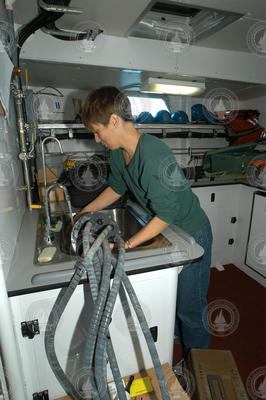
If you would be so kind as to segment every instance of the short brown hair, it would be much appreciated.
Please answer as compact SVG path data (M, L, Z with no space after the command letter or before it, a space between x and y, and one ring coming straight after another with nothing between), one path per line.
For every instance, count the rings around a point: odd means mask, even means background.
M125 121L134 121L131 112L131 106L128 97L122 92L116 88L111 86L105 86L91 92L86 99L82 114L82 121L85 126L90 128L92 123L100 123L106 126L109 122L110 116L114 113L121 117Z

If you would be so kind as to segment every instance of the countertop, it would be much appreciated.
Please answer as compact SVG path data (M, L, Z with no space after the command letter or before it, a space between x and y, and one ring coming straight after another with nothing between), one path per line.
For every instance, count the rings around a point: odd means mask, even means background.
M57 288L67 285L74 272L75 264L73 257L72 260L58 263L40 265L34 264L35 247L37 227L41 210L26 210L16 244L15 252L9 274L7 278L7 285L8 295L11 296ZM134 252L134 249L126 252L125 261L125 269L128 275L136 274L166 268L181 266L194 262L202 258L204 251L201 246L196 243L193 238L175 226L171 225L163 231L163 235L173 244L165 250L165 248L157 249L157 255L152 251L147 250Z

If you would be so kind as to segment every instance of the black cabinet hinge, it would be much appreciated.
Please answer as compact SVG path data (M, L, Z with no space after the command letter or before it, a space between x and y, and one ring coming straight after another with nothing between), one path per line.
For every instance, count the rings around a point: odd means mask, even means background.
M48 390L44 390L44 391L37 393L38 392L33 393L33 400L49 400L49 395Z
M28 337L29 339L33 339L35 335L40 334L39 323L37 319L30 321L25 321L21 322L21 326L22 336L24 337Z
M153 338L154 342L157 342L158 338L158 326L153 326L155 327L151 327L150 330L151 334Z

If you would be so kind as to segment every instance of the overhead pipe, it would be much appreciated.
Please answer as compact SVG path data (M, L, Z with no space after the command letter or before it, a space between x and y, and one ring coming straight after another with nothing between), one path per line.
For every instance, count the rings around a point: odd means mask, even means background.
M52 4L48 4L44 1L43 0L39 0L39 6L43 9L50 12L57 12L75 14L82 14L83 12L83 10L76 8L72 8L67 6L65 7L61 5Z
M20 144L20 148L21 152L20 151L19 157L23 164L23 168L25 183L25 187L27 199L28 206L31 210L32 198L30 178L29 168L28 161L32 156L28 154L27 149L25 135L25 127L26 125L24 120L23 105L23 98L24 96L22 91L20 88L20 72L19 68L14 68L13 73L13 94L15 102L17 117L17 124L19 135Z
M0 321L1 319L0 328L0 349L1 367L3 366L4 370L0 373L3 394L4 399L21 400L27 400L25 381L25 378L23 373L22 362L18 346L18 341L14 329L13 319L11 309L10 300L8 296L4 271L4 260L0 258ZM13 25L13 17L12 6L15 1L9 0L0 4L0 12L2 17L7 18L9 28L13 30L11 34L14 34ZM9 55L12 59L12 54ZM1 375L4 371L4 376Z
M46 26L41 28L41 30L45 33L53 36L58 39L71 41L70 40L74 41L87 39L88 40L94 41L99 34L104 32L100 29L95 30L91 29L87 31L73 31L58 29L54 23L50 23L52 24L49 24L49 28Z
M48 25L58 19L62 17L64 14L63 12L47 11L43 9L41 9L41 11L39 15L38 15L32 20L27 24L21 27L18 31L17 43L18 63L19 61L19 57L20 51L23 45L28 38L39 29L46 25ZM68 6L71 0L58 0L58 3L61 3L62 7L64 7Z

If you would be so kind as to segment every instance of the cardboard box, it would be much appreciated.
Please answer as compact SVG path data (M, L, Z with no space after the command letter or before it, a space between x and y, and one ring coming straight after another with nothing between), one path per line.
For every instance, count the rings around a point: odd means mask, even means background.
M169 364L167 363L162 365L162 368L170 398L172 400L190 400L189 396L185 392L176 378ZM151 384L153 388L153 391L145 394L141 394L130 398L138 400L142 399L143 400L163 400L161 396L159 387L156 375L154 368L152 368L139 373L133 374L135 380L145 377L149 377ZM123 379L126 384L131 376L128 376L123 378Z
M36 177L38 188L38 192L41 205L42 204L44 204L45 191L44 186L44 182L43 169L38 169L36 173ZM46 173L47 187L48 187L54 183L56 183L58 179L58 172L57 168L48 168L50 169L46 169ZM50 192L49 198L50 202L53 202L64 201L64 194L62 190L58 188L56 188Z
M5 110L2 104L1 99L0 101L0 114L5 116Z
M57 400L72 400L71 397L67 396L62 397L55 399Z
M51 191L50 192L49 197L49 201L52 202L64 201L64 194L63 190L59 188L56 188ZM44 204L45 194L45 189L43 184L39 184L38 187L38 192L41 205L42 204ZM47 186L48 187L53 183L48 183Z
M58 172L57 168L46 168L46 179L47 183L53 183L57 182L58 178ZM36 173L36 178L38 185L40 184L44 184L44 182L43 169L38 169Z
M191 400L188 396L184 391L175 376L171 368L168 363L162 365L162 368L166 383L169 393L171 400ZM160 394L159 386L157 380L155 371L152 367L152 369L146 370L142 372L134 374L134 379L138 379L142 377L148 376L149 377L154 390L152 392L133 397L133 399L140 400L140 399L147 400L163 400ZM70 396L64 396L56 400L71 400ZM129 376L123 378L126 383L130 377Z
M249 400L231 351L227 350L192 349L191 349L185 366L192 374L195 380L195 390L192 396L192 400L212 400L216 399L237 400Z

